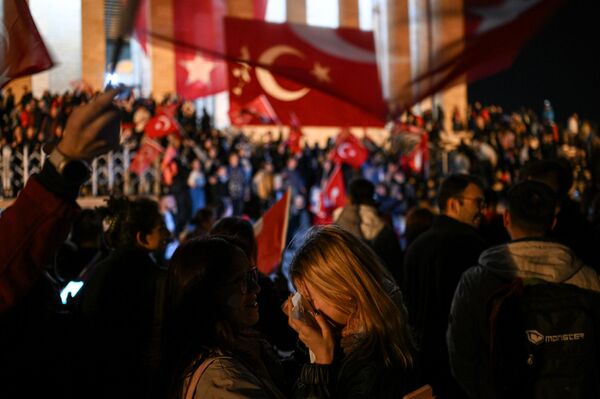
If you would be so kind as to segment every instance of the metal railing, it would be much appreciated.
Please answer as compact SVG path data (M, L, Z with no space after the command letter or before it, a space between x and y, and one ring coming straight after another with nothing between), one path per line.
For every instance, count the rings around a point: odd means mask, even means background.
M91 177L82 188L80 196L89 197L99 197L113 194L136 195L160 195L161 187L161 175L159 159L140 176L129 171L129 166L136 153L126 148L121 151L113 151L96 158L91 162L92 172ZM0 151L0 198L14 198L32 175L40 171L46 159L46 155L40 150L30 150L26 145L21 149L13 149L5 145Z

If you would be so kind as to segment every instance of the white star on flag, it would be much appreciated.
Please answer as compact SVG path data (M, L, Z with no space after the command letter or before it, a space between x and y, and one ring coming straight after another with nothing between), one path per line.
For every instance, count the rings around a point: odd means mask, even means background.
M215 69L217 65L213 62L205 58L197 52L193 59L179 62L186 70L188 74L186 82L187 85L193 84L199 82L205 85L209 85L211 78L211 72Z
M322 65L320 63L316 62L313 66L311 73L314 76L320 81L318 82L327 82L327 83L331 82L331 79L329 75L330 71L330 68Z

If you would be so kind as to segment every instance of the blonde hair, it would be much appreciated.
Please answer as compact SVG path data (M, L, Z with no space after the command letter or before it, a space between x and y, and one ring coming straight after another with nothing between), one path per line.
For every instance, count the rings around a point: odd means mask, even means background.
M291 265L291 275L295 285L307 282L318 291L325 301L341 312L349 316L348 324L353 323L358 324L366 336L363 346L368 352L379 351L386 365L391 366L397 359L405 369L413 365L412 353L414 346L407 320L407 312L402 302L401 295L392 277L382 264L377 255L363 242L339 226L331 225L323 227L313 227L308 234L306 240L296 253Z

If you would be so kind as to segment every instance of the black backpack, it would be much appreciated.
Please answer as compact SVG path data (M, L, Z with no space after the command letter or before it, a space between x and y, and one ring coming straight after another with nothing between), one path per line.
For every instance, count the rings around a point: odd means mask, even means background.
M522 398L600 398L600 294L568 284L549 283L539 280L526 280L516 279L496 292L488 301L490 320L490 358L493 386L499 397Z

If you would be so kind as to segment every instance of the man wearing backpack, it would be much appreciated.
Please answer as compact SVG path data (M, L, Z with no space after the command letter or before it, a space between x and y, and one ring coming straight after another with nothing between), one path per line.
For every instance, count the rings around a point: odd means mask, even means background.
M551 189L541 182L526 181L514 186L508 194L508 209L504 216L504 224L513 241L486 250L481 256L478 264L464 273L454 295L447 334L448 351L453 375L470 397L476 398L525 397L529 398L544 397L598 397L598 337L589 334L598 328L600 308L600 281L595 271L581 262L568 247L545 239L555 223L556 199ZM558 304L577 302L577 306L555 310L555 298L564 294L568 300L559 299ZM513 340L499 352L498 345L506 332ZM551 322L559 319L563 322L561 333L557 335ZM597 366L575 370L579 364L594 364ZM510 313L502 307L504 299L504 305L513 304ZM576 324L581 321L590 319L591 323ZM501 368L510 372L497 373Z

